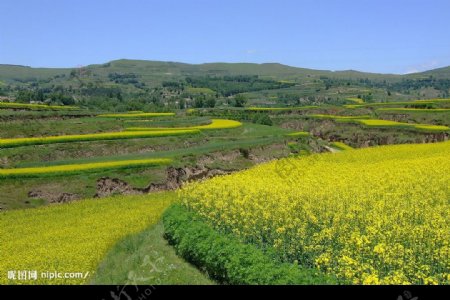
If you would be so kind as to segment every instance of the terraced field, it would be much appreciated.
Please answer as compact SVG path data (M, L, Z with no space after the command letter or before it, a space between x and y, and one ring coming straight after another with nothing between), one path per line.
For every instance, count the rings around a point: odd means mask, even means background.
M242 123L237 121L221 119L212 119L210 124L204 125L195 126L187 127L171 127L173 128L165 127L130 127L125 130L132 131L161 131L172 130L176 131L181 130L199 130L222 129L227 129L234 128L242 126Z
M140 167L158 166L168 164L173 161L169 159L144 159L142 160L127 160L107 162L76 164L41 167L20 168L6 169L0 169L0 178L15 178L34 177L45 176L68 175L92 172L97 172L101 170L128 169Z
M161 130L137 132L117 132L101 133L77 135L50 136L44 137L18 138L4 139L0 139L0 148L5 148L18 147L28 145L37 145L61 143L78 142L92 141L125 139L148 138L167 136L186 135L195 134L199 133L199 130L191 129L186 129L184 130Z
M130 275L138 275L143 284L343 284L449 284L448 246L450 165L448 159L450 153L448 107L447 99L374 104L350 99L354 104L311 106L192 109L167 113L135 111L120 113L89 112L77 109L5 108L1 110L0 142L0 252L4 254L0 264L0 283L61 284L130 284ZM11 276L11 270L35 270L38 278L19 282ZM77 272L78 278L45 279L41 273L50 270L66 273Z
M15 102L0 102L0 109L16 109L37 110L76 110L80 108L73 106L46 105L38 104L13 103Z
M125 113L105 114L99 114L98 117L109 118L139 118L137 119L146 118L160 117L169 116L175 116L175 113L154 113L134 112L130 112L129 113Z

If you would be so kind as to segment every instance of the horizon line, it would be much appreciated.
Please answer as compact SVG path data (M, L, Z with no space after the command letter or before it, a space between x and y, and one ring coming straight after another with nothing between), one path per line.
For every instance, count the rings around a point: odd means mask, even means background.
M70 67L65 67L60 66L56 67L50 66L37 66L17 64L5 63L0 63L0 66L22 67L36 69L75 69L92 66L98 65L102 65L117 61L125 60L132 61L156 62L167 63L172 63L192 65L224 64L241 64L260 65L275 64L293 68L310 70L313 71L338 72L354 72L374 74L400 76L405 75L418 74L439 69L450 67L450 65L423 70L419 70L411 72L407 71L403 73L387 73L379 72L365 71L354 69L343 69L339 70L323 69L315 69L313 68L296 66L285 64L278 62L264 62L260 63L256 62L249 62L241 61L233 62L217 61L197 63L191 63L179 61L165 60L140 59L138 58L117 58L101 63L93 63L85 65L78 65Z

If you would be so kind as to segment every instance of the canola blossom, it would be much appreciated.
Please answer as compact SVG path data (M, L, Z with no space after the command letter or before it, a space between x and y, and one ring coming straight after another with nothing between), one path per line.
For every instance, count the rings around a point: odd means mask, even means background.
M319 106L314 106L310 105L312 106L307 106L289 107L247 107L246 110L251 111L281 111L300 110L305 110L310 109L319 108Z
M332 142L331 145L335 148L339 149L340 150L353 150L354 148L342 142L341 142L335 141L337 142Z
M306 137L310 136L310 133L309 132L301 131L296 131L298 132L294 132L286 134L286 136L293 137Z
M319 119L329 119L334 120L340 122L344 122L362 119L369 119L370 117L369 115L353 116L341 116L337 115L319 114L311 114L313 115L308 115L308 117Z
M352 121L354 121L368 127L391 128L404 128L413 129L421 131L436 132L446 131L450 130L448 126L441 125L421 124L407 123L387 120L375 119L356 119Z
M450 284L450 141L444 143L385 146L283 159L260 165L245 171L186 185L179 193L179 197L188 208L197 212L218 229L233 233L245 241L264 247L273 247L282 259L302 265L315 267L340 279L357 284Z
M121 239L129 235L143 230L149 226L158 222L162 213L173 201L174 195L170 192L136 196L118 196L109 198L84 200L60 205L53 205L31 209L9 211L0 213L0 284L79 284L88 283L95 270L110 248ZM87 278L58 278L50 279L41 277L42 272L82 272ZM17 271L36 271L37 278L18 280ZM15 271L16 279L12 278Z
M404 105L419 104L435 104L446 103L450 102L450 99L426 99L422 100L405 101L397 102L379 102L371 103L351 104L343 105L343 107L352 109L354 108L369 107L390 106Z
M114 118L137 118L156 117L171 116L175 116L175 113L152 113L134 112L131 112L127 113L121 113L105 114L101 114L97 115L97 117Z
M57 175L61 174L66 175L106 170L117 169L125 169L141 167L145 167L161 165L170 163L172 159L142 159L138 160L122 160L107 162L90 163L76 164L60 165L40 167L19 168L5 169L0 169L0 178L36 177L41 176Z
M360 104L364 103L364 100L360 98L352 97L344 99L350 101L351 101L351 102Z
M413 112L422 113L450 113L450 109L446 108L435 108L431 109L421 108L378 108L380 109L376 109L376 111L386 112L390 112L409 113L415 113Z
M123 132L96 133L92 134L70 135L40 137L20 138L16 138L0 139L0 148L6 148L23 146L28 145L36 145L60 143L89 141L108 140L126 139L143 138L147 138L167 136L191 134L198 134L200 130L190 129L176 131L168 130L162 130L147 132L131 132L127 131Z
M125 130L130 131L152 131L163 130L167 131L169 130L173 131L188 130L201 130L224 129L229 129L238 127L242 126L242 123L238 121L223 119L212 119L210 124L204 125L195 126L187 127L171 127L173 128L167 127L130 127Z
M79 109L78 107L74 106L51 105L35 104L17 103L7 102L0 102L0 109L19 109L40 110L75 110Z

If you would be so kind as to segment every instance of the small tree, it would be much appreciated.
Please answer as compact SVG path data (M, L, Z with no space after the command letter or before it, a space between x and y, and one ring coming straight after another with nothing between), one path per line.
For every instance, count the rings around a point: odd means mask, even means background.
M215 107L216 103L216 99L213 97L209 97L206 101L206 107L213 108Z
M271 126L273 125L273 123L268 114L263 113L265 114L257 113L259 114L255 114L252 120L253 124L254 123Z
M204 106L204 102L202 97L197 97L194 102L194 107L197 108L202 108Z
M246 105L247 100L245 96L241 94L239 94L234 97L235 102L234 105L236 107L244 107L245 103Z

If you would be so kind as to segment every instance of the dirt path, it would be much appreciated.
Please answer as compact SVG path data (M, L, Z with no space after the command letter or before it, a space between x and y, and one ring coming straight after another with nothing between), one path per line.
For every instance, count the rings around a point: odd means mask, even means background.
M324 148L328 150L329 152L336 153L341 152L341 150L328 146L324 146Z

